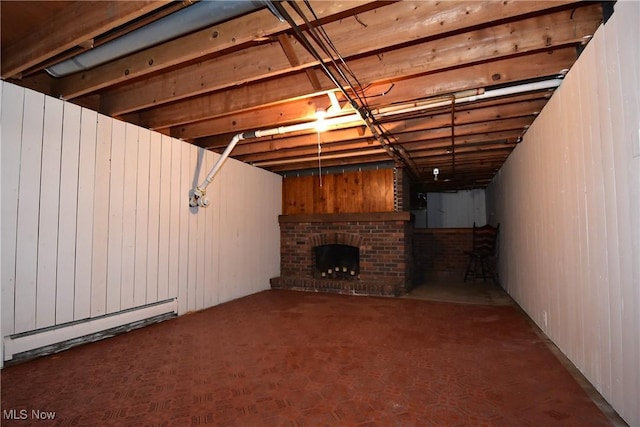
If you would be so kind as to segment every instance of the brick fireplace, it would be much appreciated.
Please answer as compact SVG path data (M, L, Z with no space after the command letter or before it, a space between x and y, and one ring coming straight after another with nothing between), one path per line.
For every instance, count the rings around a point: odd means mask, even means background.
M354 294L397 296L410 291L413 267L412 242L413 227L410 212L383 212L379 213L319 214L283 215L279 217L281 237L281 276L271 279L271 288L306 290Z

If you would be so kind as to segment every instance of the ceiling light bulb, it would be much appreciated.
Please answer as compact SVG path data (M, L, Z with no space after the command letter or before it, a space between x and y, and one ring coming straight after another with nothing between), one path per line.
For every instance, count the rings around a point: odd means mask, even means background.
M318 109L315 114L316 118L315 128L317 132L321 132L326 131L328 126L325 120L326 115L326 111L323 109Z

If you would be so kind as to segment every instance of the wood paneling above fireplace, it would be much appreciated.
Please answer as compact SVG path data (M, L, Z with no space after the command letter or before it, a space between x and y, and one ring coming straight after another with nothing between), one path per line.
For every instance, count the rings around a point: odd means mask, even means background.
M307 176L288 176L283 179L283 215L306 214L384 212L394 211L394 168L352 171L334 174Z

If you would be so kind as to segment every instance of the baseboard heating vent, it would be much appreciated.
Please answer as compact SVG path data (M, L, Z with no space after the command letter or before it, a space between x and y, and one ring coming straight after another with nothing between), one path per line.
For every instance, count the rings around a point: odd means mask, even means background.
M176 299L171 299L107 315L64 324L48 328L12 335L4 338L4 357L7 365L23 362L38 357L59 352L81 344L93 342L155 323L177 316L177 303Z

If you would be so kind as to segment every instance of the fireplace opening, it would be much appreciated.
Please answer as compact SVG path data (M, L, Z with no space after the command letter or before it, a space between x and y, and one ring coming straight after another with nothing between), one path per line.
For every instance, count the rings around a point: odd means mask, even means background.
M352 246L340 244L328 244L314 247L315 257L315 267L314 276L318 278L346 280L354 280L359 278L359 248Z

